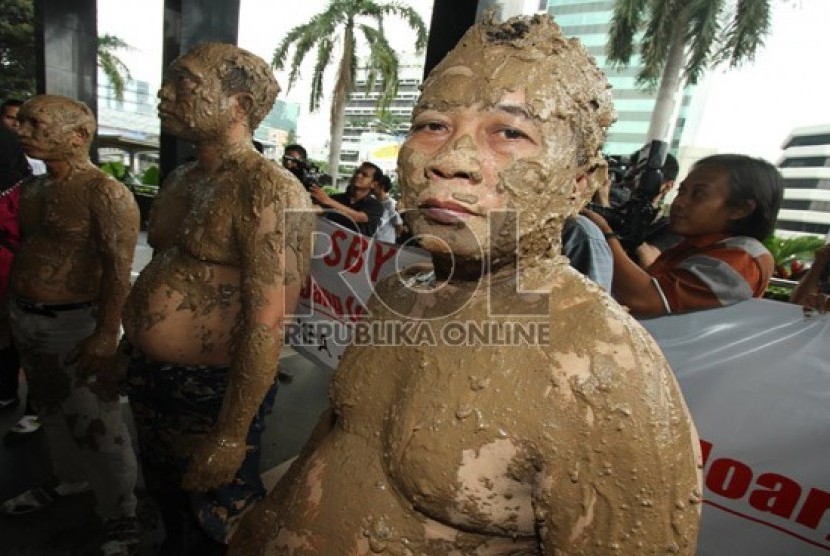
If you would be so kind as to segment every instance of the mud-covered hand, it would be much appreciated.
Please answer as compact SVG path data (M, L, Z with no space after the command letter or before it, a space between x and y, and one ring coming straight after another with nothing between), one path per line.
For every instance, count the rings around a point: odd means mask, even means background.
M89 336L78 343L68 356L66 362L71 364L75 363L78 368L78 375L82 377L96 376L104 372L112 371L116 366L116 359L118 352L118 339L117 335L96 330Z
M188 467L182 482L182 489L193 491L206 491L231 482L242 465L247 451L245 439L235 440L210 434L197 444L190 457Z

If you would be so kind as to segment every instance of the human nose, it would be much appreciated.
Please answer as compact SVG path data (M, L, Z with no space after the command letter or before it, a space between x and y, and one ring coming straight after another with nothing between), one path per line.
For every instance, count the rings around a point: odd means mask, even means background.
M478 154L478 149L470 134L465 134L456 140L448 141L444 147L438 151L430 162L425 166L425 174L428 179L462 179L477 184L482 182L483 176Z
M170 100L172 97L172 87L167 83L163 83L159 89L157 93L157 98L161 100Z

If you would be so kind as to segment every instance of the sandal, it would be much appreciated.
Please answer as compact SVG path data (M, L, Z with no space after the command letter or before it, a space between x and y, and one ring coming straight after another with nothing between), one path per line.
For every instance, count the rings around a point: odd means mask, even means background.
M33 433L38 432L42 427L37 415L23 415L15 425L14 424L4 436L3 440L5 444L10 445L27 438Z
M47 485L29 490L5 501L0 507L0 514L11 515L22 515L38 511L45 508L57 500L64 497L79 494L90 490L90 486L86 481L75 483L62 483L55 486Z
M136 517L124 517L120 518L107 519L104 523L104 540L100 547L100 552L102 556L134 556L139 550L140 540L138 523Z

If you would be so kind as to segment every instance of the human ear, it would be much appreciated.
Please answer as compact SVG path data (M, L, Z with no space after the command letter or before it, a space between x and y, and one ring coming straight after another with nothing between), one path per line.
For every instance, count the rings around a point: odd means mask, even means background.
M234 117L238 120L247 123L248 121L248 117L252 111L254 103L252 95L248 93L234 93L231 97L231 99L236 102L233 103Z
M82 126L79 126L72 130L71 143L74 147L78 147L87 144L89 140L90 135L87 129Z
M748 216L754 212L757 206L755 200L745 200L738 205L732 208L729 217L732 220L739 220L744 218Z

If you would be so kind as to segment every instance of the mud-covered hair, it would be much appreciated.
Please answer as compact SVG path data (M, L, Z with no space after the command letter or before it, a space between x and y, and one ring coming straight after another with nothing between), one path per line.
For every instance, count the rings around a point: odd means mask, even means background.
M86 134L84 138L84 143L86 147L90 145L95 135L97 124L92 110L84 103L65 96L44 94L32 97L21 106L21 111L25 111L40 104L60 103L61 109L52 113L53 124L59 125L64 129L83 130Z
M256 128L271 109L273 105L280 88L268 63L260 57L235 45L223 43L202 43L192 48L188 53L200 57L220 60L219 66L211 68L216 72L225 94L246 93L251 95L253 102L248 118L248 122L252 131Z

